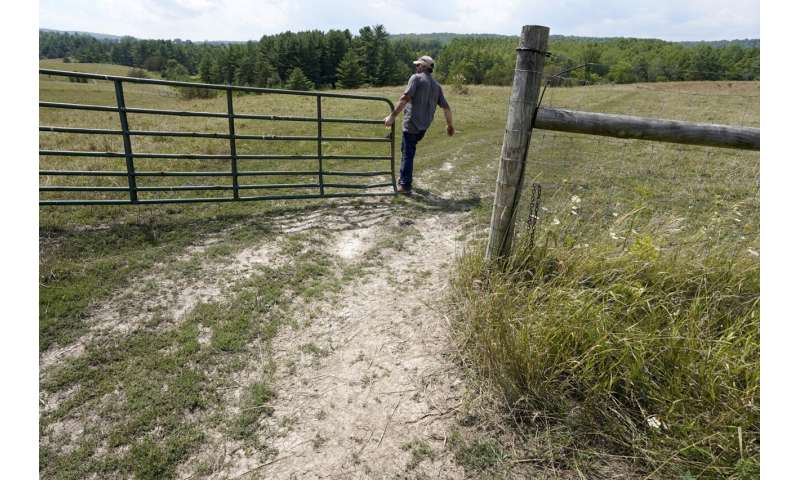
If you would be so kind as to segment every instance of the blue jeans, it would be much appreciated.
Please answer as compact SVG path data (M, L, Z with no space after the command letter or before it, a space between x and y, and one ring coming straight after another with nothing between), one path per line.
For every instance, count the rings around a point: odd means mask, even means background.
M401 146L402 160L401 160L399 184L410 189L413 179L413 162L416 151L416 145L424 136L426 131L424 130L417 133L412 133L404 131Z

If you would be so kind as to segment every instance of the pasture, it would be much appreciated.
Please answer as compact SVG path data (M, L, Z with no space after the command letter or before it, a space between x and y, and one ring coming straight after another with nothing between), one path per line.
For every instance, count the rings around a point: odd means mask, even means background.
M542 194L534 235L526 227L529 197L521 199L518 250L506 272L493 272L481 263L505 123L509 88L474 86L463 96L444 88L455 117L456 137L447 138L440 113L419 148L415 165L415 195L409 197L177 205L40 207L40 471L42 478L221 478L256 475L289 463L287 441L293 438L321 457L345 454L348 470L369 476L370 464L423 478L441 471L460 477L531 475L558 478L613 472L670 477L675 475L748 477L758 465L758 321L759 153L534 131L525 184L541 184ZM350 404L334 395L304 413L285 410L292 391L320 383L321 371L335 376L332 365L361 366L349 385L362 396L390 390L411 354L393 348L391 363L380 344L365 343L375 331L421 336L426 320L443 320L447 364L459 366L435 378L460 386L430 428L439 436L393 434L398 419L415 420L411 396ZM758 127L759 84L752 82L687 82L546 89L544 105L571 109ZM592 423L585 418L610 407L605 394L615 380L602 376L619 357L593 357L585 352L645 317L660 334L674 327L671 367L693 370L645 391L620 387L619 416ZM170 87L133 86L125 92L128 107L225 112L225 98L186 99ZM114 105L113 85L40 77L40 100ZM243 95L235 97L237 112L314 116L314 99ZM136 151L227 154L227 139L136 138ZM377 419L377 432L339 452L332 422L361 405ZM226 132L227 120L130 115L132 129ZM40 149L123 151L119 137L40 133ZM118 114L42 109L39 125L119 128ZM40 157L40 169L124 170L124 159ZM389 107L355 101L325 100L325 108L340 117L383 118ZM237 133L314 135L316 124L237 122ZM342 339L324 328L363 307L362 321L375 319L374 330ZM315 142L286 144L242 140L240 153L316 153ZM588 343L570 343L568 332L542 331L536 315L567 326L615 324L607 330L580 331ZM630 414L631 398L657 391L659 402L638 398L646 406L682 405L679 394L695 403L686 408ZM51 60L39 63L44 68L126 75L116 66L67 64ZM593 316L582 292L620 301L613 316ZM383 136L385 128L330 126L330 135ZM326 152L345 155L374 153L374 144L326 145ZM252 161L252 169L316 169L314 164ZM538 372L530 359L542 365L596 363L594 368ZM205 160L171 161L170 168L192 170L219 168ZM403 87L359 89L356 93L398 99ZM627 351L639 367L654 344L643 341ZM566 347L548 352L530 339L536 331ZM569 374L581 374L583 386L570 390L555 381ZM698 398L683 394L688 389L702 376L710 386ZM42 177L41 184L85 184L86 180ZM162 160L143 159L136 168L162 169ZM153 185L177 185L181 179L152 178ZM569 398L567 405L547 395L550 387ZM694 422L680 423L705 408L710 414ZM692 349L677 348L692 334L698 339ZM670 428L647 430L652 416ZM585 412L569 415L583 399L589 399ZM606 429L615 422L631 427L623 432ZM660 306L675 323L661 324ZM338 169L361 168L354 162L342 161ZM644 327L632 337L651 335ZM688 322L679 312L694 311Z

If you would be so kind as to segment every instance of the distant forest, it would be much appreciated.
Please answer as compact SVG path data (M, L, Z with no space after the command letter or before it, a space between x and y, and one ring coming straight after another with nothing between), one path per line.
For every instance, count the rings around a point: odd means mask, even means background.
M303 89L350 88L404 84L412 72L411 61L425 53L436 59L435 76L445 83L507 85L511 83L516 55L517 37L493 35L421 34L390 35L382 25L361 28L356 35L347 30L289 32L263 36L259 41L239 42L195 42L179 40L142 40L131 37L94 36L87 34L39 30L39 58L64 58L64 62L110 63L132 67L131 75L264 87ZM563 85L612 82L617 83L697 80L758 80L760 76L760 48L758 40L678 43L652 39L613 38L592 38L551 36L546 70L549 76L569 71L554 78L553 83Z

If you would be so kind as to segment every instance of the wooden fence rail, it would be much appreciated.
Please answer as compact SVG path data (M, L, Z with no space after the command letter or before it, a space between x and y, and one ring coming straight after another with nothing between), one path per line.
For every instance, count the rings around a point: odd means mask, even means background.
M760 150L760 132L759 128L740 127L638 117L632 116L595 113L549 108L540 108L537 114L534 128L548 130L616 137L695 145L752 150Z

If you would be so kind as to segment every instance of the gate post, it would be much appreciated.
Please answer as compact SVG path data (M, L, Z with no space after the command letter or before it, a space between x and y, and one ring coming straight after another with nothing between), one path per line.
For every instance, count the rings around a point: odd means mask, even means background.
M533 25L527 25L522 28L517 56L504 138L498 172L496 191L491 220L489 239L486 254L487 261L507 255L510 251L513 238L516 208L523 185L526 156L532 132L533 117L537 102L540 85L544 76L543 72L545 56L548 43L549 27Z

